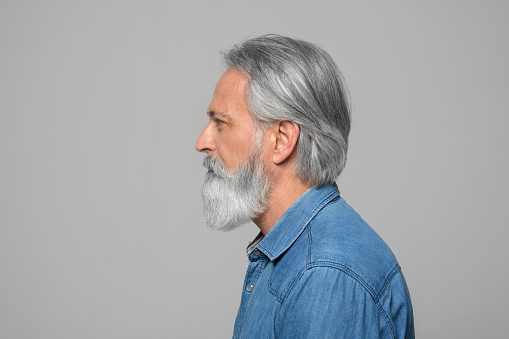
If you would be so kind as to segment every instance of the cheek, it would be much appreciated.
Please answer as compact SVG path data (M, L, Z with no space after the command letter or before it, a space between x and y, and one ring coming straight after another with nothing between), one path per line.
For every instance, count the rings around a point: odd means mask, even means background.
M251 138L245 135L238 135L225 138L217 143L218 154L224 165L226 170L231 170L235 168L239 165L248 161L249 155L249 151L253 146Z

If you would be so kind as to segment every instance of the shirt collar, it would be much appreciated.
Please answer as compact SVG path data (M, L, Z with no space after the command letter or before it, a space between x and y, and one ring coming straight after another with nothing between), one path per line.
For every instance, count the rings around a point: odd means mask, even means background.
M292 245L309 223L321 209L331 201L340 195L340 193L336 184L332 183L319 188L313 187L308 190L295 201L280 218L265 237L259 239L260 233L257 237L258 242L253 241L251 249L257 248L267 256L271 260L276 259Z
M251 241L246 249L246 250L248 257L249 257L251 253L255 250L256 246L263 240L264 236L262 232L259 232L259 233L252 242Z

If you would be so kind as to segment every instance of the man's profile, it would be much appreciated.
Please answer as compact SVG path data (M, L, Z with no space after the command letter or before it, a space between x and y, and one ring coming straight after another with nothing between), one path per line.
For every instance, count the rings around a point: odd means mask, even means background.
M203 163L208 170L202 192L206 223L212 229L231 230L252 220L261 231L247 249L249 262L233 334L233 338L414 338L413 315L410 297L400 266L390 249L374 231L341 197L335 181L345 165L350 125L350 112L341 74L329 54L314 44L277 35L266 35L246 41L223 54L227 69L218 82L208 109L209 122L197 140L196 149L207 154Z

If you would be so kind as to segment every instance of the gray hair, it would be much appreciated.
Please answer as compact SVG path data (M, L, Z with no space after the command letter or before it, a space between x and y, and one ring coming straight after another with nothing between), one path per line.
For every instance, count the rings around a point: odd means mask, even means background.
M227 67L236 69L246 74L249 80L246 92L247 105L251 113L260 126L266 127L278 121L288 120L297 123L301 129L297 145L297 174L311 185L321 186L335 181L345 165L350 127L350 112L347 96L346 86L339 70L329 54L319 47L311 43L277 35L271 34L247 40L240 45L236 45L229 51L222 53Z
M273 176L265 168L263 162L259 161L263 148L261 131L259 128L253 137L253 146L250 152L248 162L240 165L232 171L227 171L219 158L209 155L205 157L203 164L208 170L202 189L203 212L208 228L226 231L230 231L252 220L266 210L268 199L273 186Z

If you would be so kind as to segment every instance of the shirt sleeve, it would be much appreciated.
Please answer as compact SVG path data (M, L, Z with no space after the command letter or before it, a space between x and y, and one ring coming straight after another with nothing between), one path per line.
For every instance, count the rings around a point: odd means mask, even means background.
M287 297L283 301L277 320L276 331L276 338L375 338L384 337L380 331L383 319L373 298L363 285L340 269L324 266L326 267L314 267L306 270L288 293Z

